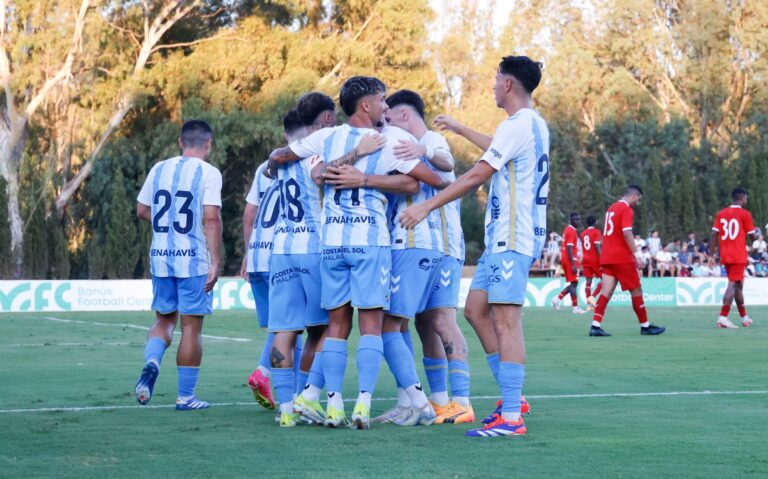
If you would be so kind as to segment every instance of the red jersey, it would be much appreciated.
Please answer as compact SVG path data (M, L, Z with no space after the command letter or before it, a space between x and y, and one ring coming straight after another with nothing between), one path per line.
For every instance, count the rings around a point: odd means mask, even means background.
M574 261L578 262L578 235L577 230L570 224L566 226L566 227L563 233L563 241L561 249L561 255L562 261L569 261L567 246L572 246L572 254Z
M596 246L597 245L601 244L602 236L599 230L593 226L587 228L582 232L581 237L583 252L583 263L585 264L600 265L600 260Z
M726 264L747 264L746 235L755 231L754 223L750 212L737 205L732 205L719 212L716 218L712 230L718 233L720 248L721 263Z
M634 214L632 209L627 202L621 200L611 205L608 210L605 217L600 264L614 264L635 263L635 258L631 251L624 238L624 231L632 231Z

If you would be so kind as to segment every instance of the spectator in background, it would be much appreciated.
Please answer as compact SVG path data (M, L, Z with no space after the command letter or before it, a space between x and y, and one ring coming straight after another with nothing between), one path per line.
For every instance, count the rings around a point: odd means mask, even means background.
M768 261L765 259L761 259L755 263L755 276L760 277L768 277Z
M681 277L691 277L692 275L693 267L691 266L683 266L685 267L680 267L678 271L679 271L678 276Z
M548 264L548 268L555 269L556 264L560 261L560 253L562 237L556 232L553 231L549 233L549 237L547 241L547 244L545 249L544 264Z
M697 259L695 259L691 268L691 273L692 277L704 277L708 276L709 272L708 268L704 265Z
M644 266L641 270L642 274L648 277L651 277L653 273L653 269L652 258L651 254L650 254L647 246L642 246L642 247L638 256L643 263Z
M719 277L723 276L720 265L716 262L714 258L709 258L707 265L708 270L707 275L709 277Z
M709 241L706 237L700 244L698 250L699 255L699 259L700 261L704 261L709 257L710 253Z
M687 243L683 245L679 239L674 242L672 254L676 252L680 261L681 265L690 265L692 260L691 256L687 250Z
M653 230L650 236L646 242L648 249L649 254L653 257L662 249L662 244L661 240L659 236L658 230Z
M759 234L756 240L752 244L751 251L751 255L754 259L758 260L766 257L766 252L768 249L766 242L761 234Z
M694 233L689 233L688 238L688 239L685 244L685 250L689 255L695 253L697 250L697 244L696 237Z
M665 248L657 253L655 257L656 263L656 269L658 270L660 278L668 275L673 277L676 276L676 268L673 262L673 258L669 248Z
M645 240L641 237L639 235L635 234L634 236L634 240L636 248L637 251L641 251L643 247L647 246Z

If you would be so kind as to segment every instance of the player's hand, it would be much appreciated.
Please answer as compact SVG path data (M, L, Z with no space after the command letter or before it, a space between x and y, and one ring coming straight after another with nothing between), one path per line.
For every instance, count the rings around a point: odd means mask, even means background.
M265 176L271 179L275 179L277 176L277 165L270 161L268 161L268 165L264 168L263 172L264 176Z
M433 121L433 125L437 128L442 131L449 131L457 134L460 126L460 123L450 116L446 115L438 115Z
M400 218L400 222L403 227L407 229L412 229L418 224L426 218L430 211L423 203L418 203L410 206L405 209Z
M240 275L247 283L249 280L247 269L247 253L243 258L241 266Z
M394 153L397 159L405 161L419 159L427 155L427 150L426 146L406 140L400 140L398 144L394 148Z
M323 178L327 184L333 185L336 189L351 189L364 187L365 179L365 174L351 165L344 165L346 166L336 167L328 166L323 174Z
M578 275L578 267L574 264L570 267L572 268L572 272L574 275Z
M360 157L368 155L377 151L384 147L387 141L386 137L377 133L370 134L367 134L363 136L357 147L357 156Z
M637 269L641 270L645 268L645 262L640 258L636 256L635 257L635 262Z
M210 267L204 289L205 292L208 293L212 291L219 277L219 268L218 264L212 264Z

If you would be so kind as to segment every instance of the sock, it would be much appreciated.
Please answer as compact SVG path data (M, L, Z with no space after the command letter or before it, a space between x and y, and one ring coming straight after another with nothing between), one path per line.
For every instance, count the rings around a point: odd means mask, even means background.
M194 394L199 374L199 367L194 367L178 366L178 397L185 399L194 397Z
M401 333L397 332L391 333L384 333L382 337L383 341L383 349L384 357L389 367L396 379L400 387L406 388L417 383L418 379L413 358L408 349Z
M269 358L274 340L275 334L276 333L270 332L267 335L263 349L260 357L259 364L259 368L266 377L270 377L269 371L270 369L270 365Z
M165 350L167 347L165 341L159 337L150 337L145 344L145 364L149 362L155 362L159 369Z
M487 354L486 357L489 367L496 381L498 382L499 376L499 352L494 352L496 353Z
M288 404L292 406L295 378L294 369L292 368L272 368L272 384L274 389L277 402L279 402L281 406L281 413L283 410L283 405Z
M598 328L602 327L601 326L601 323L597 321L593 320L592 322L592 326Z
M632 296L632 305L634 310L641 325L647 325L643 327L647 327L648 321L647 315L647 311L645 307L643 297L641 296Z
M281 413L292 414L294 413L294 410L293 401L285 403L279 403L279 409Z
M373 393L374 392L380 368L383 351L382 339L380 336L368 335L362 335L359 342L356 354L358 374L359 391L364 392ZM398 332L394 334L401 339L401 343L405 346L402 340L402 334ZM407 357L412 360L405 347Z
M342 339L330 338L326 338L322 352L323 358L322 362L323 372L326 383L326 388L331 399L331 392L336 392L340 396L342 389L347 360L347 341Z
M343 400L341 392L327 392L327 401L328 405L338 409L343 410L344 408Z
M357 403L357 404L361 404L361 403L367 408L370 410L371 400L371 393L369 392L360 392L358 396Z
M588 299L591 295L591 281L589 278L586 282L585 287L585 294Z
M566 294L568 294L570 285L569 286L565 286L567 287L561 291L558 296L558 299L561 300L565 297Z
M427 399L419 382L404 389L408 395L410 401L413 408L419 410L423 409L427 407L428 403Z
M524 364L502 361L499 365L499 383L501 391L502 401L502 415L505 420L516 421L520 418L520 410L521 404L520 397L524 380L525 372L525 368Z
M307 383L312 386L320 390L324 387L325 383L322 367L322 351L318 351L315 355L312 365L310 369L308 378Z
M470 394L470 373L467 361L457 360L453 360L449 362L449 374L451 386L451 395L455 398L457 397L468 398Z
M405 343L411 353L411 354L415 359L414 349L411 336L410 330L408 330L402 333Z
M737 307L740 317L744 318L747 314L746 310L745 305L738 305L737 303Z
M597 286L593 294L594 297L596 297L601 294L600 293L602 289L602 282L600 282Z
M398 387L397 390L397 395L398 399L397 406L404 407L410 407L411 405L410 400L404 388Z
M308 382L309 372L305 372L300 369L297 372L294 368L295 380L295 386L294 391L296 395L301 394Z
M430 390L430 397L440 405L445 405L434 400L436 394L445 392L447 397L448 381L448 361L443 359L424 357L423 360L423 364L427 380Z
M725 304L721 307L720 316L725 317L727 318L729 314L731 307L731 305L730 304L726 305Z
M609 299L603 295L600 295L597 301L594 312L593 321L598 323L602 323L603 318Z
M439 406L446 406L450 401L449 395L448 395L447 391L438 392L430 393L429 400Z
M572 305L574 308L578 306L578 298L577 293L575 288L574 288L571 293L571 297Z

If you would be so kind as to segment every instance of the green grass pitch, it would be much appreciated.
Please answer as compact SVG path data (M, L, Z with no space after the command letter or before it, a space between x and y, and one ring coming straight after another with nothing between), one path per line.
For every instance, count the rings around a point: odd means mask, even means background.
M528 354L525 393L532 405L527 437L473 439L462 436L468 426L451 425L405 428L390 425L376 426L370 431L332 430L307 426L281 430L274 422L274 413L257 407L245 382L256 363L264 335L251 312L221 312L206 320L205 334L232 338L249 338L250 342L206 338L198 396L215 404L207 411L177 412L172 407L176 393L175 344L166 354L150 409L137 407L131 391L142 366L145 329L152 321L151 313L5 314L0 320L0 385L0 477L181 477L522 477L526 479L564 477L768 477L766 444L768 417L768 308L750 308L755 326L736 330L715 330L716 308L650 309L651 321L669 328L662 337L642 337L630 309L609 309L604 327L615 336L608 338L588 338L589 317L548 310L526 309L524 319ZM474 333L462 317L461 323L470 345L473 403L478 420L491 410L498 393ZM374 415L391 405L395 382L383 364L374 403ZM345 398L355 398L354 333L351 345ZM44 410L62 407L86 408L66 411Z

